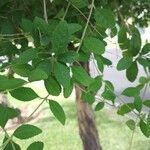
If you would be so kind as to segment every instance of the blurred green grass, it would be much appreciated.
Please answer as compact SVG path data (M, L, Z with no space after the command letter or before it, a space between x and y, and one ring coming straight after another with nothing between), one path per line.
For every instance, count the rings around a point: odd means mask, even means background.
M65 126L63 126L55 119L53 115L50 111L46 102L42 107L46 108L42 113L43 117L34 123L31 123L39 127L43 130L42 134L39 135L31 139L27 140L19 140L15 138L13 139L21 146L22 150L26 150L26 149L29 145L31 143L35 141L40 141L44 142L45 146L44 145L44 150L82 150L82 144L79 135L77 117L76 107L74 99L74 95L72 95L69 99L65 99L61 96L57 98L53 97L50 97L50 99L56 99L63 107L66 114L67 121ZM125 121L129 118L127 117L122 117L117 115L115 110L111 110L107 108L103 110L98 112L95 112L96 118L96 123L97 125L101 143L103 150L129 150L129 147L131 142L132 132L125 124ZM142 135L138 128L135 131L132 148L132 150L150 150L150 139L147 138ZM19 107L22 105L30 104L32 106L31 107L39 104L41 102L38 99L27 103L19 102L20 101L13 99L10 95L9 97L10 103L15 107ZM37 82L36 84L32 84L32 86L35 90L40 96L44 96L47 94L43 87L44 86L40 83L37 87ZM4 135L0 130L0 144L2 141Z

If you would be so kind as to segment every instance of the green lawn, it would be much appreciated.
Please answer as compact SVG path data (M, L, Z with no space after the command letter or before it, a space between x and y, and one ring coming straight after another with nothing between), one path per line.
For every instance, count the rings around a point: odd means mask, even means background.
M22 148L22 150L26 150L29 144L33 142L33 141L37 141L39 140L44 142L45 144L44 150L82 150L82 145L78 132L77 113L76 115L75 103L72 96L70 99L63 99L64 98L60 97L57 99L63 107L66 114L67 119L66 124L65 126L62 126L54 117L47 107L49 105L46 103L42 106L46 109L41 113L44 117L39 119L34 125L36 125L42 129L43 133L38 136L31 139L22 141L14 138L14 140L20 144ZM125 124L125 118L117 115L115 111L110 111L109 109L105 108L104 110L95 113L96 115L96 121L99 133L102 146L104 150L128 150L130 144L132 133ZM150 150L150 139L145 138L139 130L137 127L134 136L132 150ZM19 106L23 103L18 103L18 101L10 97L11 102L13 102L15 106ZM36 100L32 102L28 102L31 104L31 107L38 104L39 102L40 101ZM0 131L0 142L2 142L3 136L3 135ZM45 94L45 91L41 90L40 93ZM34 87L37 88L39 92L38 87Z

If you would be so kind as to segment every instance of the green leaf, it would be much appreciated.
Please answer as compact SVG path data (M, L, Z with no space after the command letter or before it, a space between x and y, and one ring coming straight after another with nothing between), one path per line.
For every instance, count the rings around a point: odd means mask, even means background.
M33 142L32 145L31 143L27 149L28 150L43 150L44 148L44 143L42 142L37 141L39 142Z
M132 58L130 57L124 57L120 59L117 65L117 70L121 71L122 70L128 69L132 64Z
M150 52L150 43L146 43L148 44L145 44L143 48L142 47L141 55L144 55Z
M76 61L77 61L78 57L78 53L71 51L64 53L59 55L58 58L59 61L65 63L72 63Z
M126 75L129 81L134 82L137 77L138 73L138 69L137 62L133 62L131 66L126 70Z
M101 8L97 8L99 9L96 9L94 17L95 17L96 23L103 27L104 28L113 28L115 25L115 18L112 11L108 9Z
M99 56L102 61L105 65L110 66L112 65L112 62L108 59L104 57L101 55Z
M12 65L12 70L17 74L23 77L28 77L33 68L32 67L31 65L27 64L23 64L19 65Z
M13 135L17 138L23 140L24 139L28 139L33 137L43 132L42 131L42 130L35 126L27 124L23 124L25 125L22 125L15 130Z
M22 27L24 31L24 32L32 34L34 33L34 28L33 24L30 20L23 18L22 21Z
M128 103L123 105L118 109L117 113L120 115L124 115L130 112L134 109L134 104L132 103Z
M66 87L70 86L70 78L71 80L70 74L70 70L68 66L67 68L67 66L57 62L54 66L54 75L57 80L59 83L60 84L65 88L68 88Z
M13 150L13 149L17 150L21 150L20 146L16 143L14 141L10 140L7 144L5 148L2 150ZM4 141L3 139L3 144L9 139L5 136Z
M95 92L96 92L101 88L102 84L102 80L101 76L97 76L91 84L89 85L88 90L88 91Z
M126 122L126 123L129 128L129 129L134 130L136 125L134 120L131 119Z
M64 52L67 48L67 47L69 40L70 37L68 29L68 24L64 21L60 21L60 22L56 27L54 31L53 32L52 39L51 43L52 41L52 46L54 53L59 54Z
M26 82L26 81L21 79L13 78L10 79L4 76L1 76L0 74L0 91L3 91L16 88L21 86L25 84Z
M140 77L139 82L140 84L144 85L148 83L149 81L150 83L150 79L146 77Z
M83 8L88 6L88 0L70 0L70 2L74 5L79 8Z
M72 23L68 24L68 30L70 35L71 35L81 30L82 28L83 27L79 24L75 23Z
M104 108L105 103L104 102L100 102L96 105L95 110L95 111L99 111Z
M37 69L35 69L32 71L31 72L28 79L30 80L28 81L34 81L43 80L48 78L48 74L44 71L41 69L35 68Z
M127 97L132 97L136 96L140 94L140 90L138 88L134 87L130 87L126 89L122 92L122 95L129 96Z
M148 58L141 58L141 57L137 59L139 64L140 64L144 67L150 67L150 59Z
M141 118L140 123L140 128L143 134L148 138L150 135L149 131L148 130L147 125Z
M55 117L64 125L66 120L66 117L63 109L58 102L51 100L49 100L49 105L52 112Z
M49 35L51 34L50 29L50 27L48 23L45 23L47 22L43 19L38 17L35 17L34 22L34 26L39 30L41 30L39 31Z
M71 82L69 87L65 88L64 87L63 94L66 99L67 98L70 96L73 90L73 83Z
M101 56L100 58L97 54L95 57L97 64L99 70L103 73L104 69L104 64L101 58Z
M149 100L145 100L143 103L144 105L150 108L150 98Z
M0 126L4 128L6 124L9 119L12 119L18 116L20 113L15 109L5 106L1 104L0 105L0 117L1 115L0 120Z
M132 26L130 26L130 30L132 33L132 37L130 41L130 46L129 51L131 51L132 55L135 56L140 52L141 48L141 37L139 31L136 27Z
M91 105L94 103L95 99L94 95L89 92L85 93L87 92L82 92L81 99Z
M123 26L123 28L122 26L118 33L118 41L119 45L122 50L126 50L127 49L128 51L129 45L129 39L127 37L127 28Z
M142 100L140 96L135 96L134 101L134 105L135 109L139 112L141 112L142 108Z
M20 54L19 58L17 59L16 59L15 63L20 64L25 64L34 59L37 58L37 49L35 49L31 48L27 50Z
M74 66L72 67L73 79L80 84L85 86L89 86L93 81L93 80L83 68L79 66Z
M86 52L90 53L99 54L99 55L104 53L105 47L104 43L98 39L93 37L87 37L89 38L85 38L83 45L85 49L83 50Z
M35 99L39 97L31 88L23 87L19 87L21 88L18 88L14 90L10 91L11 96L19 100L24 101L30 101Z
M50 95L57 96L59 96L61 92L61 87L54 77L52 76L48 76L50 77L46 80L44 82L46 89Z

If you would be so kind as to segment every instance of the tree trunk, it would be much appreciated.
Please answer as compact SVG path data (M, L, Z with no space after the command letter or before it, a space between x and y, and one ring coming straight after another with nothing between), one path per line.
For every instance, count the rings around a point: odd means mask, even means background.
M87 103L80 99L81 97L82 92L80 88L78 87L76 87L76 105L77 109L78 119L79 128L80 136L82 140L84 150L102 150L101 146L100 145L98 132L96 126L94 113L91 106ZM89 73L88 65L87 63L84 67Z

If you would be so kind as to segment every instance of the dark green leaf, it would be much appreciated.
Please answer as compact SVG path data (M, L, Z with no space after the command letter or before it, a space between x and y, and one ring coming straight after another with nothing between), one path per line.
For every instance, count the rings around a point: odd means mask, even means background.
M140 128L143 134L147 137L149 137L150 135L150 133L148 131L147 125L141 118L140 123Z
M0 117L1 115L0 120L0 125L1 127L5 127L6 124L9 119L12 119L16 117L20 114L17 110L6 106L0 104Z
M32 67L31 65L27 64L22 64L20 65L14 65L12 66L12 70L17 74L23 77L28 77L33 68Z
M71 63L75 62L78 58L78 53L71 51L73 52L70 51L59 55L58 58L59 61L66 63Z
M120 59L117 65L117 70L121 71L122 70L128 69L132 64L132 58L130 57L124 57Z
M25 125L22 125L15 130L13 135L17 138L23 140L24 139L28 139L33 137L41 133L42 131L42 130L35 126L27 124L23 124Z
M67 48L67 47L69 40L70 36L69 38L68 24L64 21L61 21L56 27L53 33L52 38L52 45L53 51L57 54L63 53Z
M63 109L58 102L51 100L49 100L49 102L50 108L54 116L64 125L66 120L66 117Z
M95 13L95 17L94 15L96 22L96 23L105 28L113 28L115 25L115 18L112 11L108 9L101 8L97 8L99 9L96 9Z
M70 70L68 66L67 68L67 66L60 63L56 63L54 66L54 73L55 77L59 83L60 84L65 88L69 87L70 85L70 78L71 80L70 74Z
M70 35L75 33L81 30L82 28L82 26L76 23L71 23L69 24L68 25L68 30Z
M96 92L101 88L102 84L102 80L101 76L97 76L91 84L89 85L88 90L92 92Z
M34 59L37 58L37 49L36 49L31 48L27 50L20 54L19 58L15 61L15 63L20 64L25 64Z
M35 99L39 97L38 96L31 88L23 87L19 87L21 88L18 88L14 90L10 91L11 96L19 100L24 101L30 101Z
M44 143L42 142L37 141L39 142L33 142L32 145L31 143L27 149L28 150L43 150L44 148Z
M61 87L54 77L52 76L48 76L50 77L46 80L44 82L46 89L50 95L56 96L60 95L61 91Z
M142 100L140 96L135 96L134 101L134 105L135 109L139 112L141 112L142 106Z
M138 73L138 69L137 62L133 62L131 66L126 70L126 75L129 81L134 82L137 77Z
M84 50L85 52L97 54L103 54L105 49L105 46L103 42L96 38L92 37L87 37L89 38L85 38L84 43L84 45L83 45L85 49Z
M135 56L140 52L141 48L141 37L139 32L137 28L133 26L130 26L130 30L132 33L132 37L130 41L130 46L129 50L130 50L133 56Z
M31 72L28 79L30 80L28 81L34 81L43 80L48 78L48 74L44 71L41 69L35 68L37 69L35 69L32 71Z
M74 5L79 8L83 8L88 6L88 0L70 0L70 2Z
M104 108L105 103L104 102L100 102L96 105L95 110L95 111L99 111Z
M150 43L146 43L148 44L145 44L143 48L142 47L141 55L144 55L150 52Z
M72 69L73 75L73 79L79 83L85 86L89 86L93 81L93 80L83 68L79 66L73 66Z

